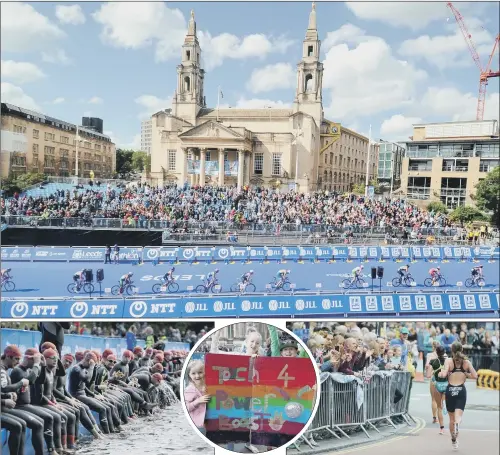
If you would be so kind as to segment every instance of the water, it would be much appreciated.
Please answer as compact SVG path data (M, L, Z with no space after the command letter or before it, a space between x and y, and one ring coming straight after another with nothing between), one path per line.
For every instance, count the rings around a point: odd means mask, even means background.
M108 435L106 440L95 440L78 451L77 454L128 455L214 455L214 449L203 441L187 420L180 403L155 413L151 416L141 417L135 421L123 426L123 432L119 434Z

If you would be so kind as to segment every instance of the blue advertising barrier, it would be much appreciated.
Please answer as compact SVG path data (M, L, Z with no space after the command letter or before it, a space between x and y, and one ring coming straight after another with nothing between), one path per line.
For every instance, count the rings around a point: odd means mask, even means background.
M121 263L134 262L178 262L247 261L265 261L304 260L318 261L333 260L367 260L371 259L386 260L500 260L500 248L483 246L472 247L452 246L384 246L378 247L342 246L326 245L319 247L280 246L252 247L231 246L225 247L124 247L120 249L119 259ZM1 261L25 261L104 262L105 257L105 247L3 247L1 253Z
M424 313L430 316L449 313L470 312L493 314L499 310L499 296L495 293L468 293L452 292L435 294L431 293L359 295L336 294L294 295L285 294L267 295L246 295L242 296L226 295L209 296L187 295L165 298L106 299L64 300L12 301L8 300L2 301L2 319L34 319L38 320L55 319L119 319L132 320L145 318L150 319L176 318L279 317L339 316L346 317L364 317L372 315L389 316Z

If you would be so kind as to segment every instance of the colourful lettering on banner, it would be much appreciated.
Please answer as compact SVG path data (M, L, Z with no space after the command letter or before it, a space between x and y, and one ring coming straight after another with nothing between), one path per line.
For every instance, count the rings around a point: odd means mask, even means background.
M248 433L250 432L295 435L301 431L310 419L314 407L316 376L312 362L307 358L263 357L252 358L244 355L222 354L206 354L205 359L205 368L207 392L212 398L207 406L206 427L208 431L228 431Z

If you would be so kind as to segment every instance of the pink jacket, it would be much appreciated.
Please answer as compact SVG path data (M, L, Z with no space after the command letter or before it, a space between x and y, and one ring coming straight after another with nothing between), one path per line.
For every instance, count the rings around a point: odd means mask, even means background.
M203 393L198 390L191 382L184 390L184 396L186 407L192 420L198 428L204 427L204 424L206 412L206 403L194 403L197 399L203 396Z

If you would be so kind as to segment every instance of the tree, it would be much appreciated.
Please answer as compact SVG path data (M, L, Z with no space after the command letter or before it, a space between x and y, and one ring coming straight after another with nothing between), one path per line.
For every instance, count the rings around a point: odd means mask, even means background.
M146 152L122 149L118 149L116 155L116 172L123 178L130 178L133 172L142 172L145 170L150 173L150 156Z
M500 227L500 215L499 211L500 197L500 167L496 167L486 175L487 176L476 185L476 192L473 196L477 206L480 209L490 211L492 212L492 222Z
M449 216L452 221L459 222L463 224L467 224L476 221L488 221L488 217L483 213L475 207L467 206L461 206L453 210Z
M6 196L11 196L16 192L20 193L31 186L44 182L46 179L45 175L40 173L25 173L27 174L22 174L16 177L10 177L6 179L1 181L1 189L6 192Z
M366 188L365 183L361 183L357 184L353 184L352 189L353 194L363 195L365 194L365 190ZM369 181L369 186L373 186L375 194L380 194L381 192L380 186L377 179L376 179Z
M443 203L439 201L434 201L436 202L432 202L427 205L427 211L435 213L444 213L444 214L448 213L448 211L447 207Z

